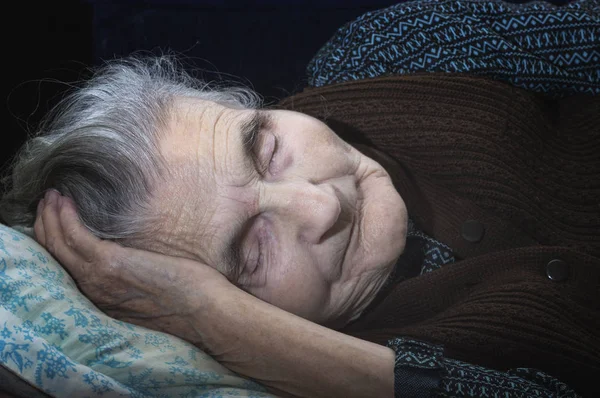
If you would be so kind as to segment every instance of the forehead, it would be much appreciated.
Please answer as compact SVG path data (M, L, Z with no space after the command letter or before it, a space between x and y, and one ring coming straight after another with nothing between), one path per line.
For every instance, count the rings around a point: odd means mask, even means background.
M254 111L249 109L235 109L209 101L185 98L177 101L173 107L167 124L160 140L160 152L164 159L168 170L164 182L158 189L156 200L165 227L176 242L170 243L187 252L191 250L194 258L199 258L209 264L213 263L224 234L223 225L233 225L236 221L234 216L239 216L232 206L249 201L246 194L247 190L241 189L247 179L245 175L250 168L245 164L239 131L240 126Z
M161 140L160 150L167 163L173 168L180 169L210 171L214 176L227 180L237 177L237 171L245 169L238 163L244 160L243 156L239 131L241 124L252 115L253 109L237 109L221 104L210 101L191 98L180 98L175 103L171 111L166 133Z
M179 98L174 103L169 114L169 120L166 127L166 131L161 140L161 152L170 163L189 161L189 157L195 154L209 153L217 140L223 139L223 134L227 134L228 128L235 117L235 110L214 102L190 98Z

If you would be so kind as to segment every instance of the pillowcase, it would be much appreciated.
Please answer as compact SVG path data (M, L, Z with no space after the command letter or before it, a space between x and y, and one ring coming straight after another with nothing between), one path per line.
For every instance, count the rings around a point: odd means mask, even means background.
M47 251L29 236L0 224L0 384L13 386L14 392L30 396L79 397L107 397L118 396L151 397L272 397L263 386L238 376L192 345L174 336L115 320L101 312L79 291L71 277ZM21 380L34 387L27 394L25 385Z

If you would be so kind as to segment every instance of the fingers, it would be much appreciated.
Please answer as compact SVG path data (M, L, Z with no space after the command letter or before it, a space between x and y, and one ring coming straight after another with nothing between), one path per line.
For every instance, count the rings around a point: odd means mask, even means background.
M58 215L58 200L60 196L55 190L48 190L44 198L44 208L42 212L41 220L43 224L43 229L45 238L44 240L44 244L49 251L53 254L55 254L57 242L59 245L62 238L62 232Z
M34 224L34 232L36 240L43 246L45 246L45 235L43 222L42 217L42 213L44 209L44 199L41 199L38 203L35 223Z
M120 246L115 243L101 240L95 236L81 223L73 200L67 197L61 196L57 191L51 190L46 193L45 198L39 204L34 230L39 243L43 245L72 275L76 279L89 277L87 271L92 265L95 271L102 271L97 269L100 263L110 262L119 252Z
M72 251L86 262L92 262L98 256L98 252L103 246L105 242L93 235L81 222L77 213L73 200L67 197L61 197L59 213L60 224L63 234L65 244L68 249Z
M42 206L41 213L36 221L36 235L38 239L55 258L76 278L83 273L82 267L84 266L82 259L77 253L69 248L65 242L62 226L59 217L59 213L61 197L58 192L51 190L46 193Z

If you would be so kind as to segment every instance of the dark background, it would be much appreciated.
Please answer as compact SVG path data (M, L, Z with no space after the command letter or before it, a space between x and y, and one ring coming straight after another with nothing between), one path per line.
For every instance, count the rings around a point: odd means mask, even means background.
M309 60L340 26L367 11L394 4L393 0L249 1L186 0L126 1L81 1L64 0L49 2L22 2L12 9L4 9L4 40L3 59L5 82L2 96L3 122L0 164L6 168L10 159L26 139L28 132L33 133L40 119L68 88L68 82L75 82L89 75L88 67L98 65L102 60L126 55L136 51L148 51L158 54L162 51L172 51L184 58L186 64L202 69L201 77L232 79L253 87L270 102L300 90L306 82L305 69Z
M202 69L204 78L234 78L253 87L269 101L300 91L306 82L305 66L319 48L345 23L370 10L378 9L399 2L392 0L167 0L139 1L61 0L33 2L11 2L3 7L3 43L2 60L4 81L2 94L2 139L0 145L0 166L4 170L17 149L26 139L28 132L33 133L40 119L68 88L68 84L89 76L87 67L98 65L102 60L126 55L136 51L173 51L186 59L186 64ZM567 0L553 0L558 4Z

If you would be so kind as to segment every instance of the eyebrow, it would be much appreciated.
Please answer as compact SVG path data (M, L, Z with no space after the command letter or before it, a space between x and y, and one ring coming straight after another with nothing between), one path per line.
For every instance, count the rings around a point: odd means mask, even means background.
M241 122L238 135L239 134L243 155L245 160L256 165L256 147L260 135L261 129L265 128L271 124L271 119L267 113L259 110L254 110L251 115ZM238 227L229 239L224 252L224 258L226 269L226 274L232 282L237 281L242 271L242 240L245 235L248 228L247 220L241 227Z
M239 134L241 139L243 154L246 159L254 161L255 159L255 148L260 134L260 130L264 123L263 113L256 109L251 115L251 116L241 123Z

